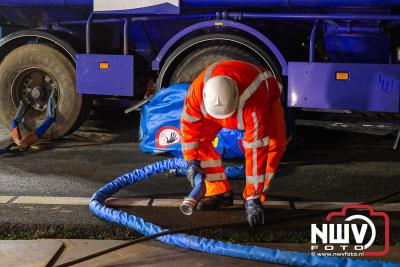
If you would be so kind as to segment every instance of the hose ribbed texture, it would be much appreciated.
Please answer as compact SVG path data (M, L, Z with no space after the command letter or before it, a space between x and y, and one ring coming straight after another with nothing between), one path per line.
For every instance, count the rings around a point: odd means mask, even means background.
M379 261L356 260L348 258L313 256L307 253L296 252L230 243L184 234L174 234L159 237L156 239L168 244L218 255L222 255L270 263L297 266L314 266L322 267L326 266L355 267L392 267L399 266L399 264ZM90 211L100 218L107 220L132 229L139 232L144 235L152 235L163 232L167 230L126 212L112 209L104 205L103 202L121 189L158 173L186 166L186 162L182 159L175 158L154 163L140 169L137 169L118 178L102 187L92 197L89 205Z
M7 148L0 148L0 155L5 154L9 152Z

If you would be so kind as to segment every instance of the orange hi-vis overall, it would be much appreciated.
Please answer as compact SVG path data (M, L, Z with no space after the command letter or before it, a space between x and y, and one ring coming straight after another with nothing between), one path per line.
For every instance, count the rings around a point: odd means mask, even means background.
M218 132L223 128L244 130L243 146L245 151L246 165L246 184L243 195L245 199L252 197L256 198L260 197L263 202L267 188L278 166L287 144L283 111L280 100L282 86L273 76L270 71L263 68L246 62L230 60L215 63L207 67L194 81L188 91L181 117L182 149L185 160L199 160L206 175L206 197L231 191L231 187L226 177L220 155L216 152L212 144ZM239 90L239 102L237 112L225 119L216 119L207 114L203 102L203 92L204 84L212 77L222 75L232 78L236 83Z

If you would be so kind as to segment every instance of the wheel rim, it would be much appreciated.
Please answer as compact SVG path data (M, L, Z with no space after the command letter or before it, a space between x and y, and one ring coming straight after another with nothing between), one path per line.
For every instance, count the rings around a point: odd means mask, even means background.
M55 92L55 100L58 104L58 99L59 87L57 82L53 76L47 71L41 68L33 67L24 69L17 74L12 82L11 91L11 96L13 103L17 109L21 100L30 106L25 116L25 125L29 128L35 127L37 122L45 119L47 114L47 103L53 91Z

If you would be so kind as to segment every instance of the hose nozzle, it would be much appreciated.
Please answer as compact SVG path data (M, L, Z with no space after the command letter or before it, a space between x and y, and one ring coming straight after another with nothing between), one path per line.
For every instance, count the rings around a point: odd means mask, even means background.
M194 187L188 197L185 197L180 207L181 212L185 215L192 215L194 210L196 209L198 203L204 196L206 192L206 188L204 179L202 175L203 174L198 174L195 176L194 183Z
M185 215L189 215L188 216L193 214L193 210L196 209L197 205L198 202L193 198L191 197L185 197L180 207L181 212Z

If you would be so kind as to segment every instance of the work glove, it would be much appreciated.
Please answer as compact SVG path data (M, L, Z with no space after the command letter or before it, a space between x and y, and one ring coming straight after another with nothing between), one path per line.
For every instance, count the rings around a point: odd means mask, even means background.
M197 174L201 174L204 175L204 172L200 165L200 161L198 160L192 160L187 162L187 170L186 175L188 180L191 184L192 188L194 187L194 181L195 177Z
M247 199L244 204L245 206L246 218L248 222L251 227L254 227L258 225L264 224L264 211L259 197L256 199Z

